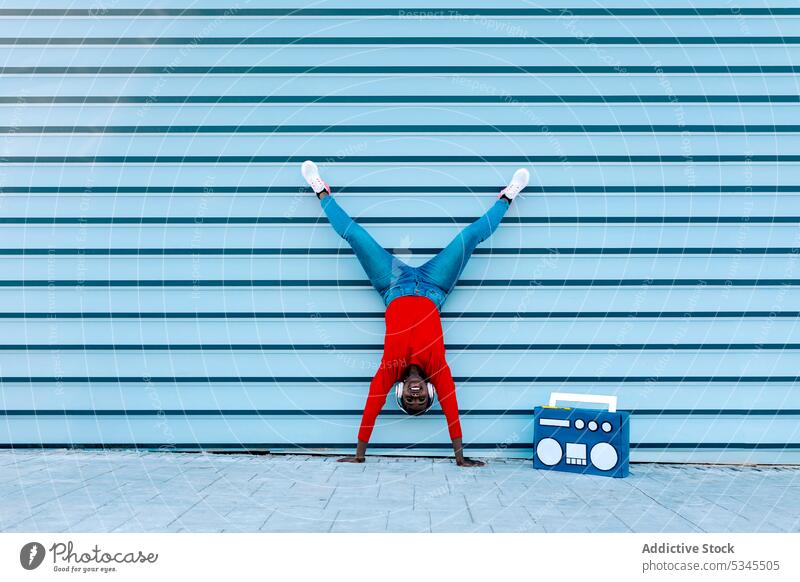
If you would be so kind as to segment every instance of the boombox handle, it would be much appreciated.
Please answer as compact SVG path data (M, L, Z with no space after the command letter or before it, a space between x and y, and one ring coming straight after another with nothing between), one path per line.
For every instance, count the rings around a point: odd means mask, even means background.
M559 400L574 402L581 402L603 404L607 404L609 412L616 412L617 404L617 396L607 395L594 395L586 394L564 393L556 393L558 392L550 394L549 406L554 407Z

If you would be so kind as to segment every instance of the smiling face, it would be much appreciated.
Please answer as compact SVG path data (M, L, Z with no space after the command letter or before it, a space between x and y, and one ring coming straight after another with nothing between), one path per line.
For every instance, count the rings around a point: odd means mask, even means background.
M410 414L415 415L423 413L426 409L429 402L429 398L426 381L421 370L417 366L412 366L409 370L403 384L402 396L401 400L403 409Z

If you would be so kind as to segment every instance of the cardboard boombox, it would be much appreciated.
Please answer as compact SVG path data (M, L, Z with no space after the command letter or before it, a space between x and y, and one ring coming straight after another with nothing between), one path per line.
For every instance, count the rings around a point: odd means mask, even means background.
M624 477L628 475L630 442L629 413L616 411L618 397L614 396L562 393L551 393L548 406L537 406L534 410L534 468L613 477ZM556 407L557 401L603 404L607 405L607 410L583 408Z

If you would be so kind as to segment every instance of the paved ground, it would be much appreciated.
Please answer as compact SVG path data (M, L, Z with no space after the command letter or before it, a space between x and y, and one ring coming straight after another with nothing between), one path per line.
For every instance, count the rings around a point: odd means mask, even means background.
M333 457L288 455L263 456L132 452L32 451L0 451L0 531L49 532L231 531L312 532L368 531L427 532L569 532L800 531L800 467L723 467L645 464L633 464L630 477L622 480L534 471L526 460L493 460L483 469L459 469L449 459L373 458L360 465L336 463Z

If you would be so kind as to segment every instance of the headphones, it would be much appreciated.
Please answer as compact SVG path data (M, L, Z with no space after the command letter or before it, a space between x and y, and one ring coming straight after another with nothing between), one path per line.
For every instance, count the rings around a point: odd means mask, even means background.
M401 410L409 414L403 406L402 401L404 381L397 381L394 386L394 390L397 403ZM425 413L433 406L436 396L435 386L429 382L426 382L428 397L428 403L426 408L420 413Z

